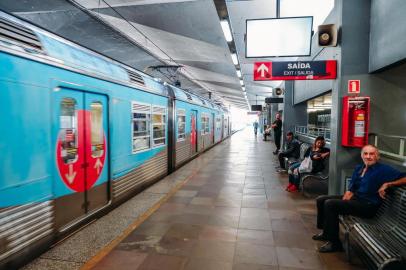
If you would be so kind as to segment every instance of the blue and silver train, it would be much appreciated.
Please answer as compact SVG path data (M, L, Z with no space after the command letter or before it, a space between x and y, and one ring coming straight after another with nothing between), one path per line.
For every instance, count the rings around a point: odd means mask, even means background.
M145 187L165 176L195 156L229 136L232 128L227 110L207 100L170 85L163 84L140 72L59 37L5 13L0 12L0 154L0 268L12 268L22 263L21 258L27 259L48 248L52 243L128 198Z

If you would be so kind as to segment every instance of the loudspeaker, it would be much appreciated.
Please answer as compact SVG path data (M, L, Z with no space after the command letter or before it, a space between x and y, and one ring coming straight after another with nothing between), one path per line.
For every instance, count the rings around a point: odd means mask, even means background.
M274 90L274 94L278 96L283 94L283 90L280 88L275 88Z
M318 43L320 47L332 47L337 46L337 35L338 33L337 28L335 24L327 24L325 25L319 25L318 28Z

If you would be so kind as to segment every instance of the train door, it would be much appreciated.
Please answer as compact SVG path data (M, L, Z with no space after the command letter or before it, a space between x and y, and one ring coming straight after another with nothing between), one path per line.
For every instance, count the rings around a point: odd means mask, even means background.
M216 120L215 115L216 114L212 113L212 129L211 133L212 137L212 144L216 143L215 142L215 138L216 128L215 130L216 126L215 127L216 123Z
M198 152L197 146L198 148L197 139L197 112L196 110L192 110L191 113L191 141L190 139L191 145L191 154L193 155Z
M221 138L224 139L224 130L225 122L224 115L222 115L221 122Z
M107 126L108 104L106 96L62 88L54 93L54 134L56 142L55 160L56 158L55 190L56 226L61 229L66 225L107 204L108 200L108 155L107 151L108 139Z

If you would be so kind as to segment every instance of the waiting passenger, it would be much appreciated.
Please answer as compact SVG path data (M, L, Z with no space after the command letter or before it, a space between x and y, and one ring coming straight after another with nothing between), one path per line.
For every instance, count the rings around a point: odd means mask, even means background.
M272 123L271 128L273 129L274 135L274 141L276 148L276 150L272 153L276 156L279 152L281 144L282 127L282 123L281 116L278 112L275 117L276 117L276 120Z
M300 144L298 140L294 139L293 132L289 131L286 135L286 150L279 153L278 156L279 161L280 165L278 172L282 172L286 171L284 158L293 158L298 159L300 155Z
M286 189L288 191L293 192L297 191L300 183L300 173L308 173L315 174L321 172L325 169L325 160L329 157L330 149L325 147L325 140L323 136L318 136L315 140L312 146L307 149L304 155L304 159L302 162L298 162L293 164L289 167L289 183Z
M319 252L331 252L343 250L339 238L339 215L351 215L366 218L370 218L375 215L385 195L385 190L389 187L406 184L406 174L399 171L387 165L378 162L379 158L379 151L374 145L367 145L362 148L361 153L363 164L356 166L349 184L349 190L345 192L343 196L328 195L324 195L317 198L317 227L324 232L312 236L313 240L327 241L324 245L319 248Z

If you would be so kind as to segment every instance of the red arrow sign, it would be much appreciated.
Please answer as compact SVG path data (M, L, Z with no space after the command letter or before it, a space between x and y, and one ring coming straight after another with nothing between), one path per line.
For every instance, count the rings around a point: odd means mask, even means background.
M255 62L254 65L254 80L269 80L270 77L272 73L272 69L271 62Z

